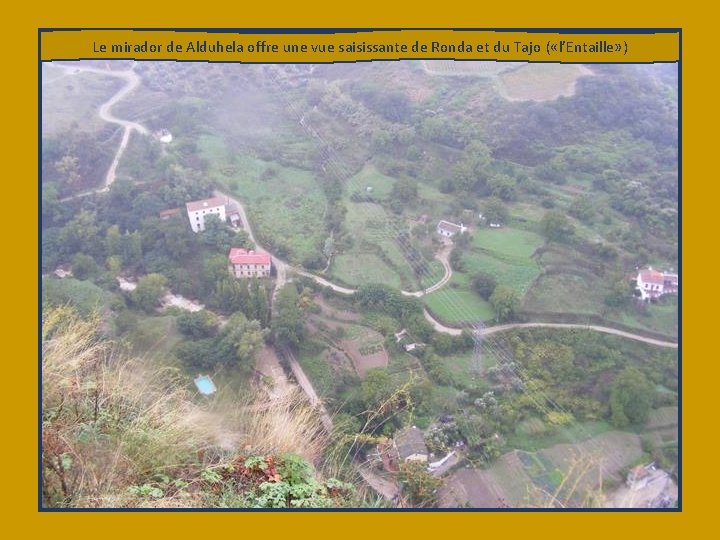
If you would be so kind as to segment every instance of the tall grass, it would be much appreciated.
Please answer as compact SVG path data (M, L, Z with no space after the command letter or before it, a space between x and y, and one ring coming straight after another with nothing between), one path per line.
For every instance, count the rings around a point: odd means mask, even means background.
M158 368L146 360L120 354L115 346L100 335L101 320L97 317L81 318L70 308L60 307L43 313L42 340L42 498L44 507L185 507L213 505L203 490L202 473L209 468L231 462L240 456L298 454L311 463L320 459L327 443L319 416L298 392L291 392L274 400L254 390L241 397L217 396L209 400L198 400L186 376L171 368Z

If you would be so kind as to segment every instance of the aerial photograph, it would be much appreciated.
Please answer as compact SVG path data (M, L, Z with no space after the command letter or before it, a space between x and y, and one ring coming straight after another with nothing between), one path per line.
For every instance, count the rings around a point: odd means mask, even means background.
M388 510L447 509L538 510L677 509L680 501L679 200L679 64L577 64L438 60L413 60L323 64L260 64L117 60L43 61L40 76L40 342L41 394L38 498L42 509L269 509Z

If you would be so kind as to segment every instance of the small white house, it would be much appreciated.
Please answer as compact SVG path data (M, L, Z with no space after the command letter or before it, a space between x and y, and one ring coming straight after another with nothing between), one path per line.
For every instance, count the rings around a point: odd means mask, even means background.
M165 129L161 129L157 134L159 141L165 144L169 144L173 139L173 137L169 130Z
M678 292L678 275L673 273L664 272L660 272L651 267L639 270L637 278L637 288L640 292L642 300L657 298L666 294L673 294Z
M226 212L224 199L220 197L215 197L208 199L188 202L186 205L187 212L191 227L194 232L205 231L205 217L209 215L216 215L224 223L226 219Z
M460 233L461 234L466 232L467 228L462 224L458 225L444 220L440 220L438 224L436 230L439 235L450 238Z

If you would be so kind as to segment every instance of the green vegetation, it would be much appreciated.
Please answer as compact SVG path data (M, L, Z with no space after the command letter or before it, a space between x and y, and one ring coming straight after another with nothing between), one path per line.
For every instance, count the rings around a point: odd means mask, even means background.
M382 282L394 287L400 288L401 281L398 275L379 257L373 253L356 253L352 254L340 254L335 257L332 270L333 276L341 282L351 286L355 286L369 283Z
M413 461L400 464L400 470L398 478L403 488L403 494L414 507L431 507L437 505L437 488L443 483L440 479L427 472L425 464Z
M495 312L489 302L484 300L475 292L471 288L468 275L455 272L447 286L424 297L424 302L431 312L441 320L451 324L456 324L480 320L485 321L491 320L495 316Z
M623 469L649 456L669 468L677 464L677 352L590 332L534 329L495 334L483 339L481 359L474 358L472 334L454 337L436 332L423 315L423 307L444 324L541 320L606 324L676 336L679 316L675 296L644 304L633 298L631 276L638 267L678 268L677 66L593 65L593 76L579 78L579 67L444 62L361 63L326 67L143 63L134 67L144 84L114 107L114 114L141 122L151 131L166 127L174 134L171 145L133 135L109 192L70 197L99 185L117 149L121 130L97 119L97 108L122 82L43 65L42 272L71 267L74 279L42 279L43 312L47 312L47 402L43 402L43 497L52 506L226 506L272 508L344 506L356 499L345 481L356 473L348 463L366 460L400 428L418 424L437 453L459 446L470 464L491 465L483 474L500 479L513 504L548 504L530 499L529 489L582 505L569 486L581 485L571 465L573 453L599 449L614 483ZM275 279L237 280L228 273L227 253L230 246L254 247L247 234L212 219L203 234L192 233L182 212L185 202L209 197L218 188L243 202L259 243L280 258L358 291L345 299L298 275L275 295ZM315 414L296 398L255 396L240 405L223 396L250 389L257 352L262 366L291 348L329 410L340 412L329 449ZM93 330L93 362L67 338L65 352L81 354L80 370L52 355L65 325L75 332L94 315L103 319ZM433 286L444 274L438 259L450 250L434 231L440 218L467 225L471 232L454 237L449 259L454 275L441 289L420 298L400 294ZM434 505L437 485L422 471L401 472L402 498L416 506ZM195 406L188 375L211 372L221 390L202 410ZM103 334L112 335L130 353L143 357L119 373ZM208 307L197 313L157 309L169 291ZM310 463L332 463L343 480L326 481ZM53 306L73 306L86 322L50 310ZM159 220L160 210L181 208L180 217ZM118 290L118 277L138 284L132 292ZM62 392L72 396L75 418L69 419ZM427 72L466 74L462 77L428 76ZM84 380L67 393L67 380ZM316 300L318 292L332 308Z
M84 315L89 315L94 312L98 312L108 308L113 295L89 281L80 281L72 278L58 279L43 279L42 296L43 306L61 306L67 304L72 306Z
M223 417L194 403L187 382L171 370L151 368L137 358L123 358L120 363L110 343L97 337L99 319L79 318L68 308L47 310L43 315L43 356L42 505L51 508L102 508L241 507L260 508L339 507L363 505L351 484L335 479L321 477L310 464L326 444L317 417L299 400L262 402L260 395L252 395L237 408L234 415ZM222 449L215 440L214 427L224 424L220 429L240 435L239 447L254 450L244 454ZM109 466L119 459L123 467Z
M220 137L207 135L200 138L198 144L201 154L211 163L210 172L211 178L245 203L258 241L280 257L289 259L295 263L303 263L317 255L326 236L324 221L327 208L327 201L318 183L309 172L254 158L248 155L229 154Z
M412 266L406 260L404 254L407 248L401 246L395 238L397 226L380 204L369 202L348 202L344 227L351 232L352 245L340 249L331 268L332 276L349 285L354 286L377 282L382 282L411 291L417 287Z

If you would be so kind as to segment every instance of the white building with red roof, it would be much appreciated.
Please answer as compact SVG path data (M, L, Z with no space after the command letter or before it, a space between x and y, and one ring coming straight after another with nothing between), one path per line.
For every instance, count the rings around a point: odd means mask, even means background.
M272 260L270 254L262 252L249 251L241 248L231 248L228 256L230 265L231 273L237 278L264 277L269 277L270 273Z
M205 231L205 217L209 215L216 215L223 223L226 220L225 199L221 197L214 197L205 200L193 201L186 203L187 212L191 227L194 232Z
M673 294L678 292L678 275L673 273L666 272L662 272L655 270L651 267L639 271L637 278L637 289L639 289L643 300L657 298L666 294Z

